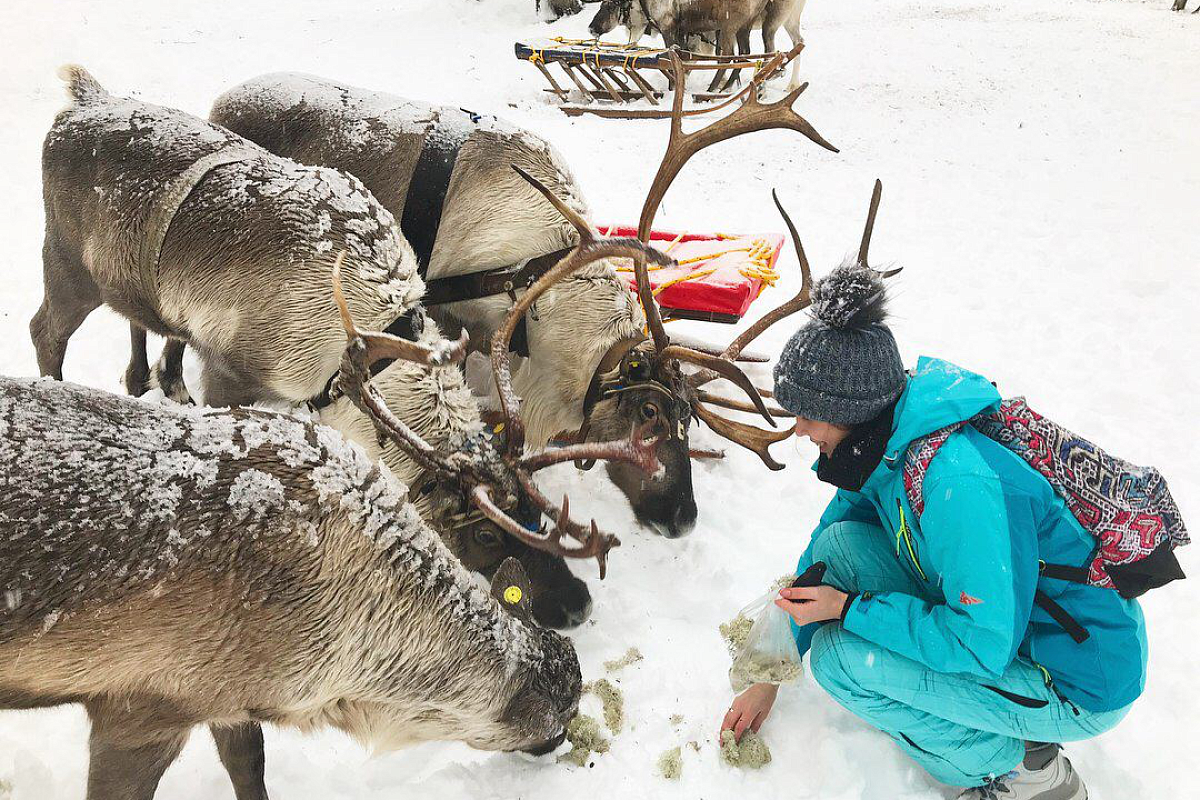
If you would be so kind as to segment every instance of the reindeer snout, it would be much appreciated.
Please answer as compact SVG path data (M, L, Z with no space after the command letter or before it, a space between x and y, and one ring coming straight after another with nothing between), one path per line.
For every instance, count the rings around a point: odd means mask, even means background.
M524 752L534 756L540 756L548 754L552 752L562 744L566 737L566 730L564 727L558 735L539 745L524 750Z
M589 590L584 582L575 578L571 582L559 588L544 592L534 600L534 615L537 622L543 626L558 629L566 629L578 626L589 618L593 605Z

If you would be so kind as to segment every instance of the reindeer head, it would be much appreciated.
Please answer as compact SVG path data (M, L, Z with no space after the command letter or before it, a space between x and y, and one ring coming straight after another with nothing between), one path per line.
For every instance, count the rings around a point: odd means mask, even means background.
M420 484L416 491L432 498L434 507L429 521L458 560L469 570L492 580L503 563L511 557L519 562L528 578L532 600L532 616L538 625L559 629L572 628L584 622L591 613L592 599L586 583L573 574L562 557L530 545L512 536L463 498L456 485L433 477ZM541 514L525 494L518 492L517 503L508 513L523 527L533 530L537 528Z
M532 478L534 472L555 464L580 459L620 460L634 463L649 473L660 468L654 453L657 441L641 428L629 440L600 443L587 443L524 455L524 427L519 414L519 401L512 389L509 345L515 328L532 303L556 281L594 261L611 257L646 257L660 264L671 260L635 240L612 239L577 248L533 284L515 304L492 339L491 354L494 375L505 420L503 449L498 449L491 438L482 434L465 438L453 452L443 453L426 442L391 412L370 380L371 365L384 358L403 359L435 367L462 360L466 353L467 333L454 343L442 342L432 346L407 341L384 333L358 332L340 290L340 255L334 269L334 293L349 340L333 389L344 395L371 419L379 433L391 440L440 483L452 487L464 507L467 503L507 534L526 545L566 558L596 558L604 578L607 553L620 542L613 534L601 533L593 520L589 529L570 518L568 497L558 507L544 496ZM535 512L532 525L523 524L507 512L524 499ZM551 528L538 523L544 515L555 521ZM563 542L565 534L580 544L570 547Z
M602 359L585 402L585 422L579 438L616 438L641 425L655 432L659 439L658 458L663 467L655 476L637 472L617 461L607 466L610 477L629 498L639 521L672 538L690 531L697 517L691 478L688 432L692 418L700 419L720 435L756 452L770 469L783 469L766 451L770 444L790 437L791 427L769 432L716 414L708 405L758 413L775 429L775 418L792 416L779 408L768 408L759 392L736 364L743 347L773 322L806 306L809 281L806 263L803 296L776 309L727 347L694 347L672 342L665 332L662 315L652 294L646 257L635 257L638 291L650 336L619 341ZM655 213L673 179L692 156L709 145L755 131L776 128L795 130L819 145L837 151L791 108L807 85L801 86L776 103L763 104L757 99L761 83L799 54L802 44L785 54L775 54L741 93L709 112L740 102L732 112L711 125L687 134L681 128L688 67L673 50L671 54L675 91L668 147L645 200L639 222L639 240L648 241ZM536 180L515 166L578 230L582 247L593 247L601 241L581 217ZM749 404L701 391L701 386L720 377L732 382L748 396ZM700 371L685 375L683 364L699 367Z
M570 641L556 632L538 627L534 621L529 582L521 565L514 559L507 559L496 572L491 583L492 596L502 608L517 619L533 637L532 647L538 653L521 669L507 677L508 690L487 699L491 714L481 717L472 715L457 723L466 726L455 737L478 749L511 751L518 750L540 756L553 751L564 740L567 726L576 713L582 690L582 677L576 653Z
M599 37L610 32L619 25L624 25L628 26L630 17L632 0L598 0L599 7L589 24L588 29L592 36Z

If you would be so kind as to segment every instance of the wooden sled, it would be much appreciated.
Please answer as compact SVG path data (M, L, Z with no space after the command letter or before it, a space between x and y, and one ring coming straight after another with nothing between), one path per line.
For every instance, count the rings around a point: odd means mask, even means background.
M562 103L561 110L571 116L586 114L627 119L671 117L670 110L659 105L665 93L674 89L670 50L592 40L580 40L557 37L532 44L516 42L514 51L517 58L533 63L550 85L545 91L555 94ZM678 50L686 72L752 69L756 75L775 54L755 54L731 56L704 55ZM549 65L556 65L583 98L584 104L571 103L571 90L556 79ZM699 103L727 99L736 92L696 92L691 95L693 101ZM804 46L800 43L788 53L775 72L782 71ZM644 100L653 108L628 108L623 105ZM686 113L701 113L708 109L698 108Z

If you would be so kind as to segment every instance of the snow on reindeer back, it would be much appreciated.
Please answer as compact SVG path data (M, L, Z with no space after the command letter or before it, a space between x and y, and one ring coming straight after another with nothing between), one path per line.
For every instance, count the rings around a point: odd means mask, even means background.
M319 258L342 247L385 302L404 308L417 300L412 287L417 263L392 214L379 204L358 178L335 169L305 165L274 154L218 126L178 110L124 98L111 97L68 107L56 120L47 138L47 153L55 164L72 164L83 150L94 157L94 192L108 216L113 231L140 231L167 186L198 159L231 146L248 152L249 158L214 168L196 185L179 211L180 218L219 223L226 240L242 248L262 249L263 244L246 222L263 216L271 220L270 253L298 263ZM65 177L72 177L79 172L68 165Z
M382 92L340 83L309 74L284 72L266 74L246 81L218 98L214 106L235 117L242 113L283 118L299 115L319 123L319 135L331 138L340 147L376 153L391 151L398 138L433 136L432 143L442 150L455 149L476 133L516 139L531 148L544 149L548 144L523 129L501 118L451 106L434 105Z
M257 603L268 599L273 576L279 585L321 558L321 545L338 535L340 519L374 542L380 565L478 633L507 655L510 669L529 654L529 634L515 619L497 607L417 515L402 484L334 430L291 415L255 409L197 409L153 404L59 382L0 378L0 639L49 631L68 615L149 591L168 591L183 574L215 571L241 585L241 603Z

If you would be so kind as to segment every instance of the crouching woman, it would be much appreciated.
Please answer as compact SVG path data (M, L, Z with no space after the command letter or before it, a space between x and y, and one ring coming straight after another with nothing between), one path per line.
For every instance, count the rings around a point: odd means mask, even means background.
M808 655L813 678L840 704L886 734L939 781L966 788L960 796L974 800L1082 800L1088 793L1058 743L1090 738L1115 726L1143 690L1147 647L1139 604L1113 591L1042 575L1040 564L1088 564L1095 544L1045 479L1017 455L968 425L950 432L933 459L910 444L997 406L1001 396L987 379L940 360L922 358L911 375L904 371L893 335L883 321L884 287L873 271L848 262L816 286L812 319L790 339L775 368L775 398L797 416L796 433L818 444L817 478L838 487L797 566L797 574L824 561L824 586L783 589L777 604L792 616L796 646ZM775 700L776 687L759 683L735 699L722 725L738 734L761 725ZM909 495L914 476L922 483L915 514Z

